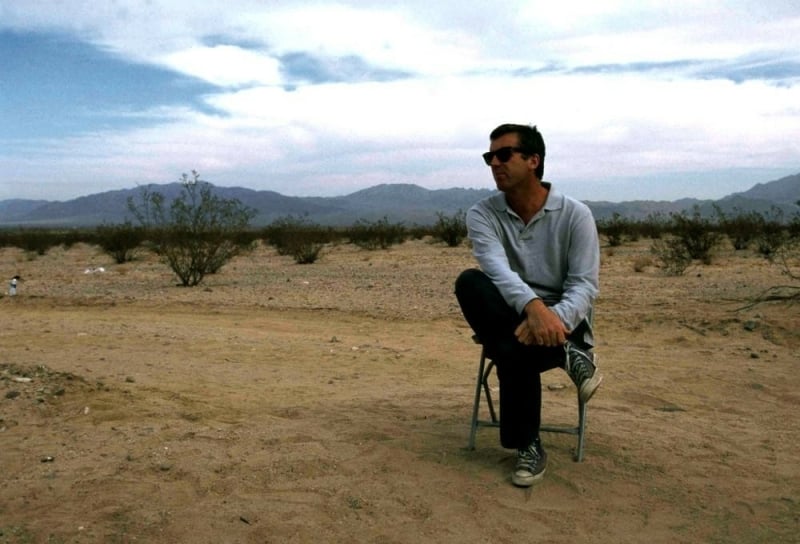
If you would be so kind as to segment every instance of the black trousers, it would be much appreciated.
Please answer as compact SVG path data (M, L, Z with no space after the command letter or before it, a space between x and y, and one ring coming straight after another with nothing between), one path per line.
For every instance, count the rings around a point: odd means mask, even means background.
M519 342L514 335L515 330L525 317L508 305L496 287L486 274L477 269L468 269L461 273L455 282L455 292L464 317L481 341L488 357L495 363L500 389L500 439L502 447L520 449L528 446L538 435L541 422L541 373L564 364L565 356L563 347L527 346Z

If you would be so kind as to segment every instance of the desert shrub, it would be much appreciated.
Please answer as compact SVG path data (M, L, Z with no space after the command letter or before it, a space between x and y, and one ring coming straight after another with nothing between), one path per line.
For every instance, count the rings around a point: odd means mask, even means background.
M770 213L762 216L755 235L756 250L761 255L768 259L772 260L778 252L782 246L789 242L790 234L790 229L785 223L783 217L783 212L778 208L773 207Z
M29 227L14 229L0 229L0 247L16 247L25 251L32 258L46 254L51 248L62 247L67 250L77 243L85 242L91 244L95 243L94 231L90 229Z
M406 229L406 235L407 239L416 240L423 240L427 236L433 236L433 227L429 225L420 225L416 224Z
M793 215L787 226L787 232L789 237L791 241L796 241L800 239L800 213L796 212ZM798 205L800 205L800 201L798 201Z
M298 247L292 255L293 258L297 264L312 264L317 260L324 245L323 243L315 243L311 242Z
M634 226L638 235L651 239L659 239L669 230L670 220L659 212L649 214L644 220L637 221Z
M614 212L611 218L598 220L597 223L598 232L606 237L609 246L614 247L621 246L626 235L630 235L633 231L630 222L623 219L619 212Z
M770 260L780 266L782 275L788 278L790 282L772 286L758 295L748 304L740 309L746 309L768 301L785 301L794 302L800 299L800 214L795 213L790 221L784 225L780 237L774 237L774 250L770 255Z
M652 257L648 256L638 256L633 263L633 268L635 272L640 273L644 271L648 266L653 266L653 261Z
M778 249L778 254L782 268L782 273L792 280L800 281L800 237L787 237L785 243ZM796 288L800 289L800 284Z
M748 304L741 309L746 309L761 303L771 301L788 301L792 302L800 300L800 237L789 235L785 237L785 242L777 248L775 258L771 260L780 266L782 275L788 278L791 283L786 283L772 286L758 295Z
M687 248L682 239L672 236L655 239L650 248L651 252L660 263L660 267L667 275L674 276L678 276L683 275L692 262L692 258Z
M767 259L772 260L781 247L788 241L788 233L783 228L779 228L766 224L764 229L756 236L756 249L759 254Z
M632 221L634 222L629 222L627 226L628 230L625 235L625 240L631 242L637 242L640 237L638 226L638 221Z
M721 236L709 219L702 217L698 208L696 207L691 215L684 212L671 214L672 223L670 229L674 237L667 242L666 246L682 245L685 253L692 259L697 259L706 264L710 264L713 250L720 242Z
M447 216L442 212L437 212L437 221L433 227L432 232L434 239L444 242L449 247L458 247L467 235L466 214L463 210L459 210L451 216Z
M304 217L288 216L274 220L263 232L265 242L273 246L279 254L291 256L297 264L310 264L316 262L325 244L334 238L332 230L323 228Z
M135 257L136 252L144 242L146 235L144 228L135 226L129 221L119 224L102 225L96 228L93 238L94 243L96 244L118 264L132 261Z
M794 211L791 216L787 222L787 230L789 237L793 239L800 238L800 211ZM798 206L800 206L800 201L798 201Z
M255 212L235 199L224 199L213 194L210 184L200 180L197 172L192 170L192 177L184 173L180 179L182 186L181 193L167 206L162 194L144 189L138 202L129 197L128 207L142 226L147 229L152 248L173 271L183 286L197 286L206 275L216 273L221 267L250 246L240 244L235 235L246 230Z
M3 246L16 247L23 250L32 256L41 256L46 254L49 249L62 245L64 241L63 233L58 231L42 228L28 228L23 229L4 231L3 240Z
M59 233L60 245L68 250L76 244L81 243L91 243L92 233L90 229L69 229Z
M736 251L747 249L756 237L763 221L763 216L754 211L746 212L736 209L733 210L732 214L726 214L718 205L714 205L714 209L720 232L728 238Z
M400 223L393 224L389 222L388 217L375 221L359 220L351 227L347 230L347 236L350 242L363 249L371 250L386 249L393 245L402 243L405 241L407 234L405 227Z

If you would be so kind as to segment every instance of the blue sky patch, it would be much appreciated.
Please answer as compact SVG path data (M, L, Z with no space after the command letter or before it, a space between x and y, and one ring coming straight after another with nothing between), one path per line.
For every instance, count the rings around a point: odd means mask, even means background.
M208 109L199 97L215 88L200 81L157 67L129 63L88 44L65 39L56 34L21 34L0 31L0 72L15 76L0 78L0 112L4 121L0 124L0 139L48 137L54 138L111 127L144 125L153 122L145 116L136 115L160 106L187 106L197 109Z

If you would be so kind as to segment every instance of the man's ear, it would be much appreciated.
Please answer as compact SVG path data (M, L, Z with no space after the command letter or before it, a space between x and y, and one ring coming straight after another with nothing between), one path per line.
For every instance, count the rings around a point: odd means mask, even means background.
M539 167L541 159L539 155L537 154L532 154L528 159L529 170L534 171Z

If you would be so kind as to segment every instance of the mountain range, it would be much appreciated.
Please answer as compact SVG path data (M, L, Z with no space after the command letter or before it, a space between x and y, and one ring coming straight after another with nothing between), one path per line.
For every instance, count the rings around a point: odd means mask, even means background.
M279 218L290 216L303 217L316 224L336 226L351 225L360 220L373 221L385 218L392 222L402 222L408 225L425 225L435 223L439 214L451 215L460 210L465 210L481 198L493 194L493 190L455 188L431 190L413 184L382 184L340 197L290 197L271 191L259 191L238 187L213 187L214 193L222 198L235 199L256 210L253 226L266 225ZM699 209L704 215L712 215L716 206L726 212L746 212L771 213L780 209L786 218L800 210L800 173L773 181L757 184L747 191L731 194L719 200L682 199L674 201L655 201L639 200L622 202L586 201L597 219L610 218L616 213L631 219L642 219L654 213L670 214ZM13 199L0 201L0 227L83 227L117 223L133 219L127 205L129 197L136 201L141 199L143 187L94 194L66 201L54 201ZM181 192L181 183L145 186L149 192L160 192L168 202Z

